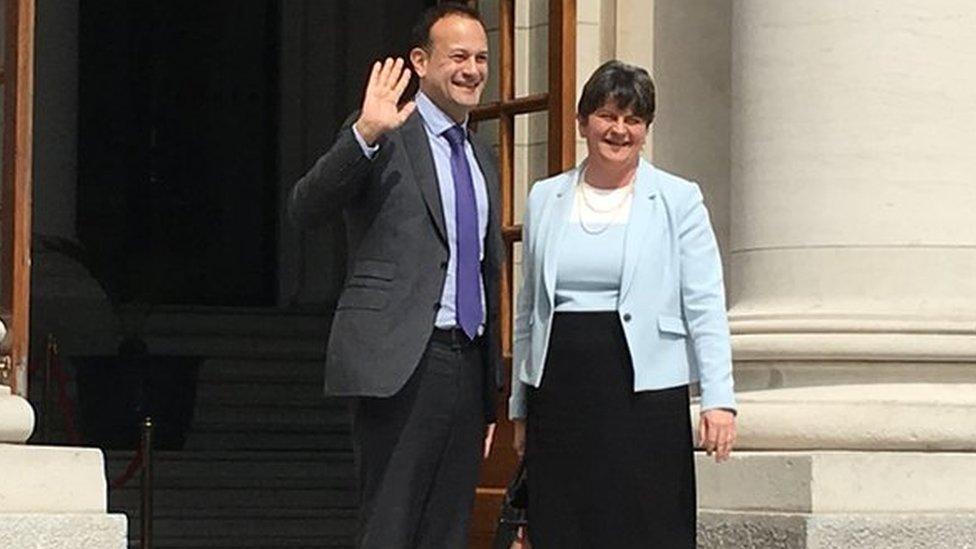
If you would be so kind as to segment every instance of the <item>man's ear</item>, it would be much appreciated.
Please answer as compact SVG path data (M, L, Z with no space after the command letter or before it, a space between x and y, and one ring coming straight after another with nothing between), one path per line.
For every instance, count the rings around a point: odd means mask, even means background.
M416 47L410 51L409 58L414 72L418 77L423 78L426 74L427 63L429 59L428 52L422 48Z
M577 130L579 134L579 137L585 139L585 136L583 132L586 125L586 118L577 116Z

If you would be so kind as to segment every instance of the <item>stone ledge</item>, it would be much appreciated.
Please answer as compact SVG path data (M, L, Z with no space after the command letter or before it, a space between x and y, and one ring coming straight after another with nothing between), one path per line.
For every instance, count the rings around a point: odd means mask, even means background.
M23 549L125 549L127 545L127 520L125 515L96 513L88 514L7 514L0 514L0 547Z
M4 480L0 485L0 513L105 513L107 508L107 488L103 456L100 449L0 444L0 467ZM9 547L1 543L0 547Z
M976 549L976 514L803 514L756 512L715 511L706 510L699 513L698 532L698 548L703 549Z
M976 383L889 383L885 384L858 384L776 389L745 392L737 394L739 410L737 447L744 450L840 450L957 451L976 452L976 390Z
M719 464L699 453L697 460L699 504L701 509L736 511L839 513L976 513L976 454L960 453L881 452L735 452L728 462Z

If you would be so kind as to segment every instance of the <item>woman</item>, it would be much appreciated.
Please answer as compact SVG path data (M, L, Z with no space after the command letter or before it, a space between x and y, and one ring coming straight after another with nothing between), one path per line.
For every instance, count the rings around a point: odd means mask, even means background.
M735 414L729 337L719 253L698 186L650 165L640 157L654 113L654 86L646 70L613 60L599 67L585 85L578 106L578 130L587 143L588 158L576 168L533 185L524 216L523 282L517 305L510 417L515 421L515 448L528 461L529 537L535 549L695 547L696 497L688 392L689 383L700 381L702 411L698 430L701 445L720 462L728 457L735 437Z

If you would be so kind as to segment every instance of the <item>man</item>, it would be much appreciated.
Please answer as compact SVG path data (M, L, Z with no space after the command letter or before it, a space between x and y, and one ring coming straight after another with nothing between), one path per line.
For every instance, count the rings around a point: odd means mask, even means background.
M298 224L308 224L343 212L349 239L348 277L338 302L328 345L325 388L328 395L353 397L353 435L362 496L359 548L465 548L479 465L490 449L494 426L495 395L502 382L498 306L502 244L500 232L497 165L490 150L467 130L467 114L478 104L488 73L487 35L477 12L461 4L439 4L424 13L414 30L410 61L420 81L418 96L402 105L399 100L412 74L400 59L374 63L361 109L340 131L337 140L292 190L288 210Z

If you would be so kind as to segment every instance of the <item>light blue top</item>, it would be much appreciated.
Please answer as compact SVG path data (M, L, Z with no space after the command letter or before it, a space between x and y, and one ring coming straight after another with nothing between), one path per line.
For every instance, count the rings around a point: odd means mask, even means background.
M625 224L612 224L599 234L589 234L578 221L567 223L564 228L563 242L557 261L558 267L556 276L555 299L555 312L615 311L617 307L623 263Z
M435 324L437 328L450 329L456 327L456 259L457 239L455 197L454 185L450 162L451 154L450 145L443 133L457 124L422 92L418 92L414 99L428 137L439 187L449 250L449 256L444 285ZM479 238L479 259L484 260L484 244L489 217L487 189L484 176L475 157L470 141L465 141L465 151L474 187L478 216ZM354 136L367 157L372 158L378 150L378 145L368 146L353 124ZM479 274L483 317L478 332L483 334L486 306L483 277ZM461 124L467 131L467 119Z

